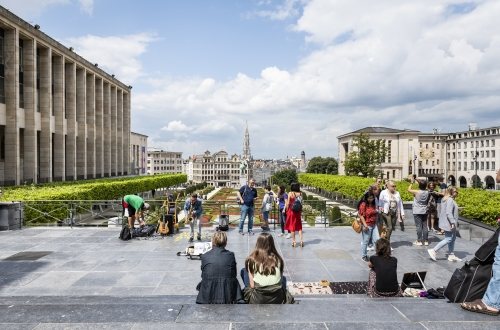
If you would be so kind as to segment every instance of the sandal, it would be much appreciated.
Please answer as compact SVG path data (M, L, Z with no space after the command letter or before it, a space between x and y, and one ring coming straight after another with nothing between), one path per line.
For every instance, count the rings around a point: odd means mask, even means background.
M292 241L292 247L296 247L296 242L294 241Z
M461 304L462 308L469 311L474 312L495 316L500 314L499 310L495 311L489 310L485 304L483 303L481 299L477 299L471 302L465 302Z
M300 247L304 247L304 243L302 240L300 243Z

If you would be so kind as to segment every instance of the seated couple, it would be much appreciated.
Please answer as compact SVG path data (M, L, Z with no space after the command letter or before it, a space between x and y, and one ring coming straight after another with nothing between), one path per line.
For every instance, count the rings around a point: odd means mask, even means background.
M376 254L370 257L368 265L370 269L369 276L367 294L371 297L400 297L402 294L397 277L397 259L391 256L391 250L390 243L387 239L381 238L376 243Z
M282 276L284 263L275 247L273 237L267 233L260 234L257 240L255 249L245 261L245 267L241 271L241 276L245 286L243 293L237 278L236 262L234 253L225 249L227 242L227 236L225 232L215 232L212 238L212 249L201 256L202 281L197 285L198 295L195 303L204 304L228 304L239 303L262 304L276 304L293 303L293 298L286 289L286 279Z

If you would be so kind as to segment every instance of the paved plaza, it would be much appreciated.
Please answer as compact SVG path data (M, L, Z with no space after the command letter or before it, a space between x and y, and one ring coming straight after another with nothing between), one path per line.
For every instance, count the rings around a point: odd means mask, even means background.
M499 329L500 318L462 311L458 305L441 300L413 298L371 299L361 295L297 296L298 305L227 305L221 306L195 305L196 285L200 279L200 261L177 256L176 252L183 250L187 246L188 232L186 228L172 237L161 238L137 239L125 242L118 239L119 228L94 228L42 227L0 233L0 329L143 329L169 328L182 329L249 329L258 327L296 329L403 329L447 329ZM291 240L277 236L280 230L272 231L279 250L285 260L285 274L290 282L310 282L325 279L332 281L366 281L368 274L367 264L360 259L360 236L347 227L327 228L316 227L304 229L305 248L292 248ZM446 285L454 269L462 264L449 262L441 254L439 262L431 262L424 247L415 247L410 244L415 238L415 230L410 228L405 232L398 231L393 234L394 255L398 258L398 279L405 272L427 270L426 284L429 289ZM240 236L235 228L230 228L227 248L235 253L239 267L243 266L246 257L254 246L257 236ZM478 243L457 239L456 256L469 259L478 247ZM214 229L204 228L203 240L208 240ZM432 237L431 246L441 238Z

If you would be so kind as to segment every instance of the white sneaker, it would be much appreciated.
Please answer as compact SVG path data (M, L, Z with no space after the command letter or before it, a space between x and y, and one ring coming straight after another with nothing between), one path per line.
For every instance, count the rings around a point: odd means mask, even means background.
M448 257L448 261L456 262L461 261L462 261L461 259L457 257L453 254L450 254Z
M291 238L291 234L289 233L286 235L286 239L290 239Z
M284 236L283 232L282 234L281 232L278 236L280 237Z
M391 251L395 251L394 250L391 246Z
M418 241L413 242L413 245L418 246L422 246L422 242L421 242L417 240Z
M436 256L436 251L433 249L428 249L427 251L430 257L433 261L437 261Z

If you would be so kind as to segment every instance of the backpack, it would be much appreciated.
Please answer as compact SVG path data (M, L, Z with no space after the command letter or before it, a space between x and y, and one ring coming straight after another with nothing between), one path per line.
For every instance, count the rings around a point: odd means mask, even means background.
M130 229L127 224L126 226L123 226L119 236L120 239L126 241L126 240L130 240L132 237Z
M274 201L274 198L272 192L268 192L270 193L267 193L268 198L266 202L263 210L267 212L272 210L272 206Z
M303 211L302 210L302 196L296 196L291 208L292 208L292 211L297 212Z
M219 231L228 231L229 227L229 216L227 215L220 215L219 218L219 226L216 227L216 230Z
M134 230L133 237L148 237L152 236L155 231L157 226L153 225L144 225L143 227L135 228Z

